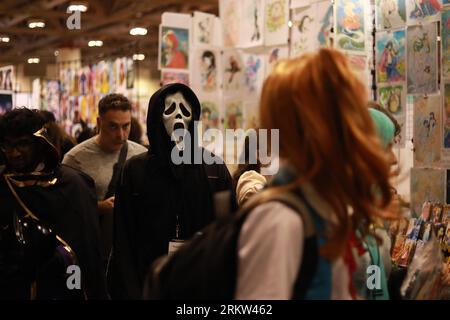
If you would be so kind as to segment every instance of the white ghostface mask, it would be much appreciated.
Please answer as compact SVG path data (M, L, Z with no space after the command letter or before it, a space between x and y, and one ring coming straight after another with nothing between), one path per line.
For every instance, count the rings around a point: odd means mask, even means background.
M179 92L166 96L165 101L165 108L163 114L163 120L166 131L171 138L173 132L178 129L183 129L188 130L189 125L192 118L192 110L191 106L185 99L181 92ZM175 142L180 149L184 149L182 143L182 137L179 137Z

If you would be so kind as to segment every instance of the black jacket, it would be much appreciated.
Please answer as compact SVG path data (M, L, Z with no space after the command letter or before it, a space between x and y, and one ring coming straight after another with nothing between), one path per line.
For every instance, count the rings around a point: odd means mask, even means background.
M30 284L35 281L37 286L36 299L70 299L74 298L101 299L108 298L105 278L100 258L96 195L93 179L71 168L64 166L57 166L52 172L41 176L12 176L8 185L5 174L0 176L0 249L0 299L30 299ZM72 249L81 271L81 290L67 290L66 281L66 272L60 267L65 263L56 263L55 258L60 260L62 256L57 256L53 245L48 245L49 241L30 233L29 241L24 244L20 242L14 232L17 228L14 223L15 216L22 221L26 215L25 209L18 202L12 191L10 185L22 202L39 220L28 220L28 229L41 225L50 228L54 234L50 241L54 244L56 236ZM21 182L32 181L41 181L28 186L21 186ZM56 179L55 185L45 183Z
M148 153L136 156L127 161L124 167L121 180L115 197L113 256L110 272L112 298L125 299L142 299L142 285L150 264L158 257L167 253L170 240L175 238L177 221L180 227L179 232L179 239L187 239L214 220L213 193L227 190L233 195L231 177L224 164L188 164L174 165L170 158L170 153L174 145L165 130L162 119L165 97L169 94L181 91L193 108L193 119L189 128L192 138L194 130L193 122L200 118L200 104L192 90L182 84L172 84L162 88L150 99L147 123L150 148ZM194 141L192 147L198 147L198 142Z

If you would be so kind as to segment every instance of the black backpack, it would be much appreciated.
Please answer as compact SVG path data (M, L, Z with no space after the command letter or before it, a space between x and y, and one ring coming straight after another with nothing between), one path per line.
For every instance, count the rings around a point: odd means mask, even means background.
M144 299L165 299L202 300L230 300L234 298L237 281L238 253L238 241L241 228L247 216L257 206L268 201L278 201L288 206L301 215L303 221L305 236L305 242L300 274L295 286L300 295L292 298L301 298L307 290L317 268L318 252L316 233L312 215L314 210L306 200L301 192L286 192L282 193L276 192L272 189L268 189L249 199L241 209L234 215L217 220L198 233L181 248L171 255L161 257L152 264L144 284Z

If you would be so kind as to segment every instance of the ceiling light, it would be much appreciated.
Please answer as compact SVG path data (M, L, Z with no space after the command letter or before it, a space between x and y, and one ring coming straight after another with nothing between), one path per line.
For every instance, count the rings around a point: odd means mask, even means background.
M30 20L28 23L28 27L32 29L35 28L44 28L45 26L45 22L42 20Z
M103 41L97 40L92 40L88 42L88 46L91 47L101 47L103 45Z
M10 41L10 38L8 37L0 37L0 42L5 42L6 43Z
M67 11L71 12L78 11L82 12L86 12L88 8L86 4L78 3L73 3L70 5L69 6Z
M143 54L134 54L133 56L133 60L134 60L137 61L135 60L141 61L145 59L145 55Z
M132 35L146 35L147 33L147 29L145 28L139 27L135 27L137 28L132 28L129 33Z
M40 62L40 59L38 58L29 58L28 61L29 64L34 64L32 63L36 64Z

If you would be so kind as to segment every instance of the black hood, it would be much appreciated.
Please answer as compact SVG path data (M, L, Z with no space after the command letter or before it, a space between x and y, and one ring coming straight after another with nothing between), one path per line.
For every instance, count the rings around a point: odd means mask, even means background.
M183 94L184 98L189 102L192 109L192 121L190 122L188 130L191 136L191 148L198 146L198 141L195 141L194 128L194 122L199 121L201 112L201 105L195 93L186 85L179 83L174 84L169 84L162 87L156 92L152 96L149 101L147 117L147 134L150 146L150 152L155 156L161 160L165 160L169 161L171 152L175 144L170 138L165 128L163 120L163 114L165 107L165 98L169 95L179 92Z

